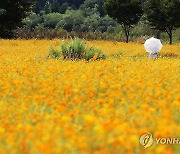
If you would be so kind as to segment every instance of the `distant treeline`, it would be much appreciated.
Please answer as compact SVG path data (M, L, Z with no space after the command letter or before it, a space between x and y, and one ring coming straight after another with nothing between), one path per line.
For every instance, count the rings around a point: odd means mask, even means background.
M112 33L118 33L122 30L117 22L113 19L107 15L106 11L103 6L105 0L40 0L34 5L33 10L29 16L23 20L24 25L23 29L34 31L38 30L50 29L58 31L65 31L70 32L74 31L79 32L86 32L105 33L103 32ZM149 31L150 27L146 26L144 27ZM150 30L151 33L153 31L151 30ZM140 24L142 25L142 21Z
M124 12L126 18L131 14L132 14L128 7L131 7L131 3L139 3L143 13L144 6L148 4L147 2L151 2L155 3L158 1L152 0L141 0L137 1L129 0L126 1L122 0L117 1L113 0L47 0L15 0L11 2L4 0L0 0L0 27L2 31L0 33L0 37L5 38L9 38L13 36L11 32L15 32L15 37L22 38L49 38L51 39L57 37L74 37L76 34L78 37L90 39L101 39L124 40L127 33L124 33L123 24L129 22L128 19L123 23L120 18L123 15L119 15L117 9L116 11L117 19L111 15L113 9L108 12L107 8L105 8L105 2L109 2L106 4L117 3L117 7L124 9L126 6L128 11ZM169 36L164 29L158 27L158 25L153 27L147 20L146 16L144 13L138 15L141 15L137 23L133 22L125 26L131 29L128 33L131 42L133 40L145 39L151 36L153 36L167 40ZM179 29L177 29L175 35L173 36L175 41L180 41Z
M73 9L77 9L83 4L85 0L37 0L39 1L35 2L35 4L33 8L33 11L37 13L38 13L43 10L57 12L61 12L62 7L66 8L67 10L67 7L72 7Z

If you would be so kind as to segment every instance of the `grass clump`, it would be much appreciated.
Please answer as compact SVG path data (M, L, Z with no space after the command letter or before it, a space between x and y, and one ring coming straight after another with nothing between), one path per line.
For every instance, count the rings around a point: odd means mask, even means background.
M56 58L60 57L61 53L59 50L54 49L51 47L49 51L49 56L48 57L52 58Z
M88 61L92 59L92 60L96 60L105 59L106 57L102 52L100 49L95 49L92 47L85 46L84 41L78 38L74 38L76 39L72 39L70 42L66 43L64 41L61 45L61 49L60 50L51 48L49 52L49 57L53 58L57 58L56 59L62 56L64 59L79 60L84 59Z
M91 47L87 49L86 52L85 59L88 60L92 60L90 59L95 60L105 59L106 57L102 52L100 49L95 49Z
M84 57L86 53L86 49L84 44L82 40L77 38L73 40L71 40L68 44L62 43L61 46L61 51L64 58L65 59L74 59L72 60L79 59L83 59L83 57Z

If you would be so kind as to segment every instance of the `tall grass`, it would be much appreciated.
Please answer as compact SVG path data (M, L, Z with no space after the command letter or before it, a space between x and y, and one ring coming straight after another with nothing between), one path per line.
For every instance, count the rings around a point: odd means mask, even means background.
M58 58L62 56L65 59L77 60L84 59L88 61L92 59L92 60L96 60L105 59L106 57L102 52L100 49L94 49L93 47L85 46L85 45L82 39L76 38L75 39L71 39L70 42L67 43L63 42L60 46L61 48L59 50L57 49L50 48L49 55L49 57L54 58Z
M16 33L16 38L25 39L30 39L34 38L39 39L48 39L61 38L65 39L74 38L78 37L79 38L87 40L103 40L120 41L124 41L125 39L125 37L122 33L120 36L120 33L112 33L104 32L106 33L96 32L73 32L75 31L70 32L64 31L60 31L49 29L33 30L35 31L20 29L14 33ZM148 34L148 32L145 32L141 33L132 31L130 34L130 41L142 41L144 44L144 41L148 38L153 36L156 37L156 34L152 32L153 33ZM175 43L179 43L180 41L180 30L178 29L174 32L173 41ZM164 43L168 43L168 41L169 39L167 34L166 33L162 33L160 38Z

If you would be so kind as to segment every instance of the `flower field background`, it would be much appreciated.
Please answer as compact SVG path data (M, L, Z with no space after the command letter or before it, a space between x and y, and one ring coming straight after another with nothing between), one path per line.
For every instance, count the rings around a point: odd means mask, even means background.
M180 45L164 45L160 53L162 57L157 60L148 60L142 43L127 43L99 41L86 41L86 43L102 50L107 56L107 60L85 62L87 61L78 61L47 59L48 52L50 46L59 48L60 40L0 40L0 153L21 153L46 154L55 153L103 153L107 154L112 153L176 153L180 150L179 145L156 145L144 150L139 144L139 139L142 134L147 133L151 133L156 137L180 137L180 97L179 90L180 86L179 65Z

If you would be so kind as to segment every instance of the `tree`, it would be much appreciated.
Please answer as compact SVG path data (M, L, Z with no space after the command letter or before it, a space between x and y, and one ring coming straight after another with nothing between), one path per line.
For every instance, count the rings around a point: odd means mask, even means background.
M27 13L30 9L32 2L25 0L0 0L0 33L0 37L3 38L9 38L13 36L13 32L11 32L22 24L22 19L26 17Z
M36 4L33 8L33 10L35 13L39 13L43 10L47 11L47 9L50 10L48 9L53 9L50 11L46 13L60 12L59 13L63 12L64 13L66 11L67 7L71 7L72 8L77 9L81 6L80 5L84 3L84 0L38 0ZM48 7L53 7L51 8Z
M173 34L173 30L179 27L180 27L180 1L178 0L147 0L144 7L146 17L152 27L153 28L160 31L164 31L168 34L169 38L169 43L172 44Z
M66 11L68 7L68 4L66 3L61 3L57 0L53 0L51 3L47 1L44 7L44 9L40 10L38 11L40 11L44 10L46 14L51 13L59 13L64 14Z
M105 16L105 11L103 7L104 1L105 0L85 0L83 4L80 6L82 7L80 7L83 12L85 16L89 16L95 13L99 13L101 17L102 16Z
M75 8L79 8L81 4L83 4L85 0L62 0L64 4L65 3L67 2L72 8L74 5Z
M33 30L39 25L43 23L43 19L41 15L40 17L40 15L35 13L31 13L28 17L23 20L24 25L25 24L24 28L29 30Z
M129 42L129 38L130 30L135 24L137 24L142 15L143 11L142 12L141 2L138 0L106 0L104 4L104 7L109 15L111 17L119 23L122 27L125 33L126 37L126 41L127 43Z
M33 12L37 13L41 13L39 12L42 11L47 3L47 0L37 0L37 1L33 8Z
M83 23L84 18L83 17L80 11L76 10L67 10L65 14L64 13L63 17L58 23L56 27L56 29L63 29L69 32L73 31L73 30L77 31L81 31L81 26Z
M49 13L51 14L46 14L43 16L44 20L44 24L43 22L44 26L44 27L52 29L54 29L59 21L62 20L62 14L58 13Z

